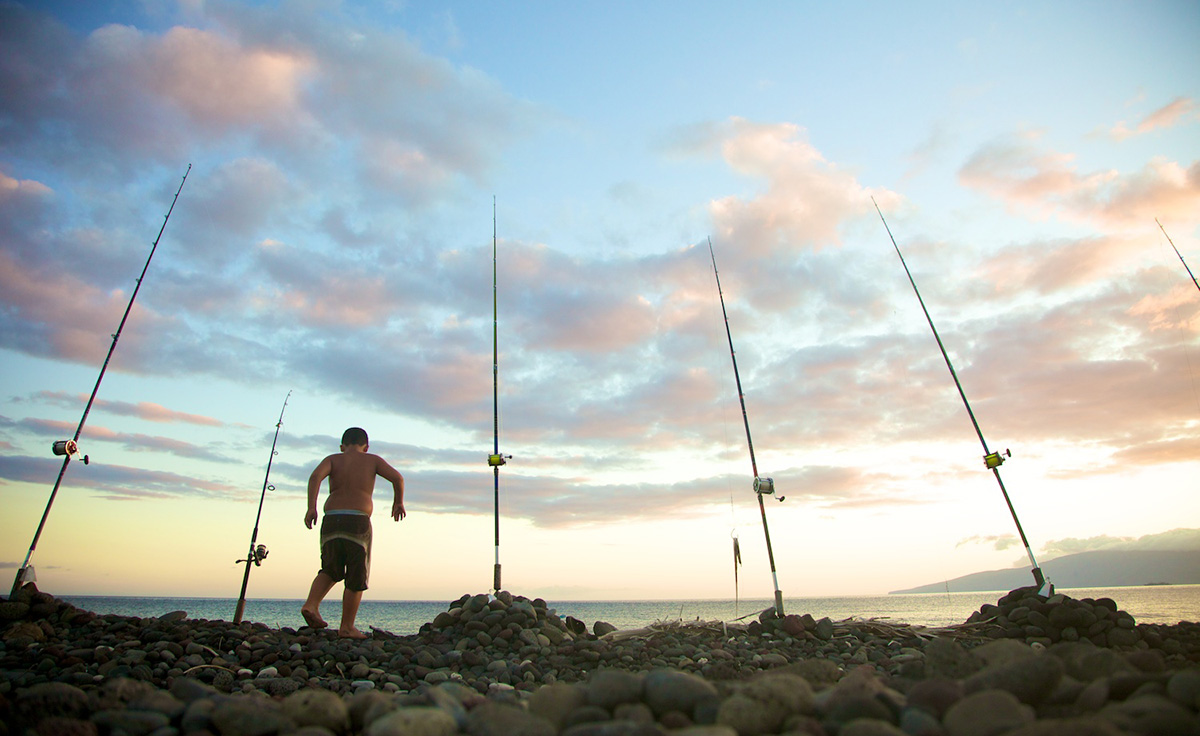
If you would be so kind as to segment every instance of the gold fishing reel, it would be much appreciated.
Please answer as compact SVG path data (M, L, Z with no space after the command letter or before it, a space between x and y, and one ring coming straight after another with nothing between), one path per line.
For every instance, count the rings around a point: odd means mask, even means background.
M512 458L512 455L494 454L488 455L488 465L491 467L498 467L506 464L506 460Z
M1003 454L999 452L994 452L984 455L984 461L987 469L996 469L1004 463L1005 457L1011 457L1011 450L1006 449Z

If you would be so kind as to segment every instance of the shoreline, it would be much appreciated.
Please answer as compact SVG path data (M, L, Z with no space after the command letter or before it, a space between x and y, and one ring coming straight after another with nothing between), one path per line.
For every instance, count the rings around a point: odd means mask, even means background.
M939 595L785 598L785 610L838 619L868 616L930 627L961 623L984 602L993 602L1009 591L999 591L991 594L969 593ZM774 604L769 598L743 600L710 598L603 601L554 600L552 612L590 621L602 620L623 628L641 627L654 622L688 620L743 620ZM1166 589L1139 587L1126 588L1058 589L1060 593L1076 598L1107 596L1122 602L1139 623L1174 624L1200 615L1200 586L1173 586L1174 594L1163 597L1159 592ZM79 596L67 594L59 597L96 613L110 613L138 617L154 617L183 608L193 619L228 619L235 613L236 598L147 596ZM447 607L445 601L365 599L358 613L359 622L401 634L411 634ZM244 618L277 628L304 624L297 613L302 598L250 598L244 609Z
M853 721L876 721L896 729L915 720L951 736L959 719L1012 719L1022 727L1042 721L1077 719L1117 724L1147 715L1200 726L1200 623L1138 624L1111 601L1039 596L1027 589L1014 590L955 626L933 628L871 619L833 620L793 614L776 620L771 611L746 624L665 622L630 630L549 615L546 601L508 594L463 596L410 636L374 629L365 641L338 639L334 632L187 618L183 611L147 619L87 612L27 585L15 601L0 603L0 718L7 726L0 736L38 729L46 719L66 719L80 733L209 734L296 733L314 716L300 704L321 701L320 710L344 725L304 734L408 734L411 718L441 725L426 733L512 733L590 735L674 733L711 736L780 733L787 723L805 725L794 733L845 733ZM278 725L259 731L240 730L251 712Z

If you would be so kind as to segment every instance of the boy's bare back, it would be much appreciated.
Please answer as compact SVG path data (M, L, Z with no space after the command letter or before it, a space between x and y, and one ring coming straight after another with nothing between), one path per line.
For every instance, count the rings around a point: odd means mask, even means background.
M392 511L393 518L398 520L404 517L403 494L404 480L401 474L381 457L367 452L365 446L355 445L341 445L342 452L325 457L313 471L309 480L309 511L306 517L306 524L310 529L316 520L316 501L320 483L328 476L330 491L323 508L326 513L335 510L355 510L370 515L373 510L372 496L375 484L375 477L379 476L392 483L395 493Z

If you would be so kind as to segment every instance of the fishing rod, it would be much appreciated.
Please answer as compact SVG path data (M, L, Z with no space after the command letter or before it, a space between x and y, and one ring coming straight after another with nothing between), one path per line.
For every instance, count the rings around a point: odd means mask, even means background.
M1179 258L1198 289L1200 289L1200 282L1197 281L1196 277L1188 266L1180 252L1166 232L1161 223L1155 217L1155 221L1159 226Z
M488 464L494 471L495 547L495 557L493 583L493 590L497 592L501 591L499 486L500 466L505 465L507 459L511 459L511 455L502 455L499 450L498 357L498 320L497 297L497 249L496 204L494 196L493 201L493 396L494 440L493 453L488 456Z
M877 203L872 196L872 201L882 221L917 297L929 325L984 450L984 458L985 467L993 472L1016 527L1032 567L1031 571L1039 591L1046 585L1052 594L1054 587L1044 576L1035 558L999 472L999 468L1005 460L1005 456L1011 457L1011 451L1007 450L1002 454L990 450L942 341L916 285L913 277Z
M774 606L777 617L782 618L784 614L782 594L780 590L767 521L763 496L774 494L773 478L759 476L754 451L743 392L737 365L735 352L715 259L715 254L709 237L708 242L728 339L735 378L747 440L754 479L753 488L756 494L762 520L774 590ZM735 538L735 559L740 561L740 552ZM781 502L785 499L781 496L776 499Z
M96 382L72 439L53 442L52 448L53 454L63 456L63 462L43 514L23 563L17 572L9 599L15 597L19 589L24 583L36 581L36 573L30 562L71 458L79 453L78 442L102 381L150 264L191 168L189 164L162 224L132 293L116 332L112 336L112 341ZM86 466L89 462L88 455L83 455L81 459Z
M275 490L274 486L269 484L269 477L274 456L277 455L276 447L284 413L291 393L290 389L284 401L277 424L266 471L255 524L250 541L248 555L245 560L237 560L235 564L245 562L245 570L240 593L237 603L233 620L234 624L241 623L245 607L248 582L252 564L258 567L268 555L268 550L265 544L256 544L264 501L266 492Z

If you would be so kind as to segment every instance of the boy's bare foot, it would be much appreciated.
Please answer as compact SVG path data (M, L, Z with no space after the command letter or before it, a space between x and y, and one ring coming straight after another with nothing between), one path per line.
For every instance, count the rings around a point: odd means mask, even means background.
M301 613L307 625L312 628L317 629L324 628L328 626L327 622L321 617L317 611L313 611L302 607L301 609Z
M365 639L369 638L368 636L356 628L340 629L338 633L339 638L356 639Z

